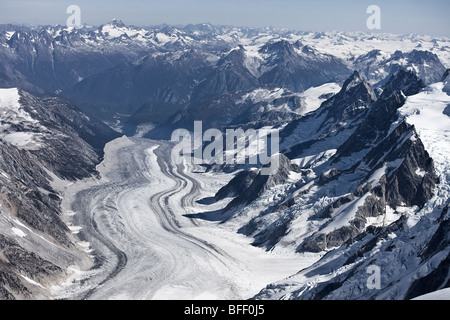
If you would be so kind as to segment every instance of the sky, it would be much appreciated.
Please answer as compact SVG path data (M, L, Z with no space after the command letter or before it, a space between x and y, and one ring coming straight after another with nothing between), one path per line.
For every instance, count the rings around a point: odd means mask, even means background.
M208 22L213 24L257 27L268 26L305 31L356 31L404 34L415 33L436 36L450 37L449 0L357 0L158 0L130 0L124 1L100 0L0 0L0 23L65 25L69 15L66 11L69 5L78 5L81 10L81 24L100 25L108 22L115 18L120 19L126 24L141 26L159 25L165 23L171 25L182 25ZM368 30L366 22L371 14L366 13L369 5L376 5L380 8L381 30Z

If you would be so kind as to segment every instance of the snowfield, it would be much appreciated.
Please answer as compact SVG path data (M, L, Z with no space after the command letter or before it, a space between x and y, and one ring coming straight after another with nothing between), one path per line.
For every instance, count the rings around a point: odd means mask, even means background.
M41 134L33 132L14 132L18 126L31 130L37 127L43 129L39 122L32 117L21 105L19 91L17 88L11 88L9 89L0 89L0 118L2 122L2 125L0 129L0 139L13 145L19 148L31 150L36 150L44 146L41 140Z
M435 196L426 207L424 213L429 213L435 207L445 205L445 201L450 197L450 170L448 163L450 156L450 117L444 114L444 111L450 103L450 97L443 91L444 83L440 82L428 87L418 94L407 98L405 105L399 109L399 114L411 124L415 126L419 136L423 142L426 149L434 161L435 169L440 181L439 187Z
M0 118L7 124L2 126L2 130L8 127L8 125L15 124L19 124L24 122L37 123L23 108L20 104L19 100L20 100L19 92L17 88L13 88L9 89L0 89Z
M322 103L327 100L326 94L335 94L339 92L342 88L336 83L327 83L321 86L311 88L303 92L301 96L305 98L305 102L306 106L305 110L303 110L303 114L306 114L315 110L319 108Z
M435 292L431 293L418 297L412 300L434 300L432 301L441 300L450 300L450 288L446 288L446 289L439 290Z
M268 284L288 276L317 260L319 256L293 253L275 254L250 245L251 239L239 234L232 228L214 221L195 219L190 215L204 212L213 217L214 212L227 204L228 199L213 205L201 204L196 200L206 199L213 196L215 192L233 177L228 174L204 173L202 168L186 163L177 167L170 162L170 147L168 143L139 139L130 140L124 137L107 144L105 160L98 166L102 179L79 182L68 187L65 197L66 217L71 220L72 229L83 241L83 249L102 262L98 269L73 271L72 283L68 281L65 285L53 288L54 295L60 298L115 299L247 299L252 297Z
M406 229L390 233L387 238L377 242L373 249L356 262L345 264L346 246L331 251L316 263L283 280L270 285L256 298L263 299L306 299L311 298L308 293L314 294L314 289L321 285L336 285L337 289L327 294L326 299L383 299L391 300L404 298L414 279L427 275L448 256L448 247L432 257L428 262L421 264L420 253L420 248L426 246L435 233L437 228L433 224L440 216L450 197L449 183L450 179L450 169L447 162L450 157L450 118L444 111L450 103L450 98L443 90L443 83L436 83L424 89L418 94L408 97L404 106L398 109L399 119L392 127L396 127L401 121L405 120L414 126L427 151L433 159L436 173L439 181L433 196L420 211L417 207L398 207L395 215L393 209L388 207L383 222L376 218L369 218L369 224L377 225L394 222L399 219L399 213L406 216ZM368 276L366 270L373 263L381 268L381 282L390 285L376 293L370 290L366 290L366 283ZM448 289L439 291L418 297L417 300L427 300L448 299ZM372 175L370 179L376 183L385 166ZM345 206L357 206L356 200ZM385 249L390 243L396 250ZM299 223L298 229L305 225L303 221ZM352 270L351 277L345 272ZM413 135L410 139L416 139ZM418 175L424 174L419 171Z

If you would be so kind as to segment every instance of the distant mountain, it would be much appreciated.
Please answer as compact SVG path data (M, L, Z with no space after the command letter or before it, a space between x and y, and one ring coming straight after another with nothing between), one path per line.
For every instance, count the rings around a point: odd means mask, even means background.
M163 104L168 107L166 117L177 110L181 106L188 103L192 92L198 81L204 77L212 67L209 61L210 54L193 50L152 54L132 63L125 63L85 79L66 92L64 94L88 111L93 112L102 118L108 119L117 114L127 115L131 116L136 112L142 113L151 110L145 109L145 105L156 104Z
M446 69L436 54L434 54L428 51L414 50L405 53L400 51L396 51L390 55L380 50L374 50L357 58L354 63L354 68L358 70L372 83L381 84L392 75L401 69L405 70L412 71L428 85L440 81L440 80Z
M146 47L141 47L139 43L131 44L131 47L125 48L121 45L112 41L108 41L101 46L97 45L106 36L98 31L79 29L67 30L61 27L56 28L20 29L9 33L0 51L1 60L0 69L4 74L3 81L7 81L7 86L28 87L27 82L47 92L55 92L72 86L84 78L112 67L118 64L135 59L142 55ZM12 70L16 75L12 78L9 71Z
M401 68L412 68L428 85L445 71L439 58L446 58L445 52L435 49L437 43L418 36L407 40L412 43L408 52L373 50L372 35L344 33L313 33L297 32L267 28L250 28L202 24L179 27L167 26L139 27L127 25L118 19L97 27L67 28L59 25L55 26L25 27L9 25L0 26L0 87L19 87L36 94L57 93L72 100L87 113L94 114L104 120L121 126L131 117L124 130L131 133L139 126L150 122L157 125L189 105L223 95L269 86L281 87L300 93L310 88L332 82L343 83L352 69L357 69L371 84L380 83ZM377 39L381 48L390 48L404 38L393 35L386 35ZM161 115L161 105L168 113ZM419 43L423 46L420 51L415 48ZM360 47L353 47L356 40ZM441 45L445 45L445 40L440 40Z
M312 47L302 45L299 41L293 44L285 40L274 42L269 42L260 49L260 53L265 58L260 68L262 73L260 80L260 84L273 84L291 89L292 91L303 92L309 88L321 85L328 82L342 82L350 71L344 63L344 62L334 56L320 53Z
M247 90L258 87L259 83L257 78L252 74L245 64L246 56L246 51L244 47L241 46L237 49L233 50L228 54L219 60L214 71L207 75L205 79L195 87L195 89L192 94L191 101L197 101L209 96L213 96Z

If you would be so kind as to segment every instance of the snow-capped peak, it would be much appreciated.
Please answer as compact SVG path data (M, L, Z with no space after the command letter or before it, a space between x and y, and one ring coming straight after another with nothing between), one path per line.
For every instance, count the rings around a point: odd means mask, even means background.
M347 91L352 88L357 86L358 85L363 82L363 78L361 76L358 71L355 70L349 78L347 79L342 88L342 90Z
M125 25L122 20L114 18L109 24L113 26L121 28L121 27L125 27Z

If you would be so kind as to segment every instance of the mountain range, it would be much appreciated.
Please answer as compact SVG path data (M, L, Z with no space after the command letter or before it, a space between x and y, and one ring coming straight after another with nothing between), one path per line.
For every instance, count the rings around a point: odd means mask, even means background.
M107 144L124 135L139 139L168 140L175 129L194 130L194 121L202 121L203 129L270 128L280 132L279 170L271 176L262 175L261 165L205 166L207 171L230 175L229 181L215 191L210 203L228 202L220 210L192 215L201 220L215 221L251 239L252 245L272 253L287 251L319 256L315 262L290 277L267 285L253 299L410 299L449 287L449 192L450 172L448 168L450 115L450 40L416 35L378 35L337 32L324 33L209 25L135 27L115 20L99 27L68 28L61 26L0 26L0 275L0 299L48 298L52 296L47 284L64 282L74 264L86 269L100 265L83 248L83 239L70 224L62 209L64 190L76 181L99 179L98 165L102 164ZM374 264L382 270L382 290L372 290L366 286L367 269Z

